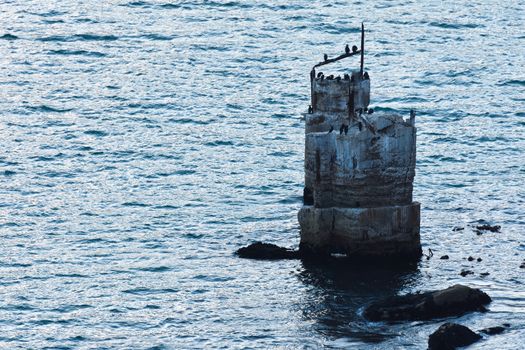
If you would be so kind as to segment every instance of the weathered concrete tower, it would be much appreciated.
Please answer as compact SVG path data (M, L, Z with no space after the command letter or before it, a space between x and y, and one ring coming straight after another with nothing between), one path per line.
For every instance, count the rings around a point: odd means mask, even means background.
M370 97L370 78L363 70L364 50L364 28L362 28L361 49L354 47L351 53L347 46L346 53L334 59L328 59L316 65L311 73L311 107L305 117L305 177L304 204L298 215L301 231L300 251L317 255L341 253L350 257L369 258L393 258L412 259L421 257L420 234L420 204L412 201L413 180L415 175L416 141L415 114L411 113L410 119L406 121L399 115L375 113L368 108ZM353 72L342 79L315 73L315 68L357 54L361 55L361 69Z

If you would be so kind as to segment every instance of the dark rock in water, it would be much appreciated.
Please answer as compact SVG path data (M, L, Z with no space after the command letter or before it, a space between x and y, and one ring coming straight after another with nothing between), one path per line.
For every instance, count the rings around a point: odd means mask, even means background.
M491 299L487 294L478 289L474 289L463 285L458 284L443 290L433 291L423 293L409 294L401 296L395 296L373 303L365 309L364 316L368 319L373 321L420 320L426 320L434 318L461 315L467 312L476 311L486 311L483 305L490 303Z
M491 327L483 329L480 332L484 333L488 335L494 335L499 334L505 331L505 327L501 326L497 326L495 327Z
M464 230L464 227L455 227L451 230L454 231L459 231Z
M501 226L497 225L492 226L487 224L482 225L476 226L476 229L480 231L486 231L495 232L499 232L501 228Z
M477 260L477 262L481 262L482 260L483 259L478 257Z
M462 270L460 273L461 276L464 277L471 274L474 274L474 272L470 270Z
M449 259L449 256L448 255L444 255L439 258L443 260Z
M428 345L429 350L450 350L469 345L481 339L482 337L471 330L467 327L453 323L445 323L439 327L436 331L429 336Z
M277 246L277 245L259 242L256 242L246 247L243 247L237 250L236 254L242 258L257 259L266 260L289 259L296 259L300 258L299 251L294 250Z
M479 276L484 277L490 275L490 273L488 272L484 272L479 274L481 275Z
M13 35L11 34L7 33L5 34L1 36L0 35L0 39L11 40L15 40L19 38L15 35Z
M469 261L473 261L475 259L471 256L469 256L467 260Z

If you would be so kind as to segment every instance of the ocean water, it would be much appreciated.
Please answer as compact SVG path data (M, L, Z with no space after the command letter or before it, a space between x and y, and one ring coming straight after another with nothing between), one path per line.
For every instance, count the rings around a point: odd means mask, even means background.
M525 333L525 269L518 268L525 258L525 20L524 1L371 1L127 1L0 1L0 6L0 349L234 349L301 348L420 349L426 346L428 335L445 321L459 322L475 330L508 322L511 329L473 345L474 349L518 349ZM298 261L263 262L238 259L232 252L258 239L297 248L299 231L296 214L302 204L304 132L301 116L309 102L309 70L326 53L331 57L342 53L345 44L358 44L361 20L366 24L366 69L371 75L372 107L408 116L409 109L417 109L418 145L414 199L422 203L421 235L424 252L431 248L435 256L408 269L374 268L336 264L312 265ZM457 283L481 288L493 298L487 313L423 322L369 323L362 316L363 306L383 296L444 287ZM501 225L501 232L477 235L472 228L480 222ZM330 69L337 74L358 67L358 59L348 59ZM468 262L467 256L482 257L482 262ZM459 276L461 269L471 269L475 274ZM438 259L448 253L450 260Z

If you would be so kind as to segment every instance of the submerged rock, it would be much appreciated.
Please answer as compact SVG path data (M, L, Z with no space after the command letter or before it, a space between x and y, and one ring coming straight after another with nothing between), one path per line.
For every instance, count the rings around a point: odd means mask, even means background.
M460 273L461 276L464 277L471 274L474 274L474 272L470 270L462 270Z
M445 260L449 259L449 256L448 255L444 255L440 257L440 259Z
M506 328L502 326L494 326L496 327L491 327L483 329L480 332L484 333L488 335L496 335L502 333Z
M469 345L481 339L482 337L471 330L467 327L453 323L445 323L439 327L436 331L429 336L428 345L430 350L452 350L456 348Z
M433 291L423 293L409 294L401 296L395 296L373 303L365 309L364 316L370 320L376 321L417 320L426 320L434 318L461 315L467 312L478 311L486 311L483 305L490 303L491 299L487 294L478 289L474 289L463 285L458 284L443 290Z
M236 254L242 258L257 259L266 260L289 259L297 259L301 257L299 251L281 247L273 244L258 242L256 242L246 247L243 247L237 250Z

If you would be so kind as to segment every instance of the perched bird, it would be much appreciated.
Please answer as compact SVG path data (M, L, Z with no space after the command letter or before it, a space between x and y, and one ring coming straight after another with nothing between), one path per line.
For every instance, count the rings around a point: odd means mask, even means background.
M349 126L347 125L344 126L344 132L346 136L348 134Z
M327 61L328 59L328 55L326 54L324 54L324 61Z
M349 80L350 78L348 74L344 74L344 80Z
M329 75L327 78L327 80L333 80L334 79L334 75Z
M341 79L341 78L342 77L338 76L334 79L339 82Z
M362 129L362 123L360 122L359 121L358 125L360 132Z
M368 114L373 114L374 112L373 108L369 108L371 109L368 109Z
M329 132L327 133L331 133L334 129L333 126L331 126Z
M312 114L313 113L313 109L311 105L309 105L308 110L308 114Z
M321 81L324 80L325 76L323 75L321 75L320 79Z
M317 78L320 78L323 74L323 72L319 72L317 75Z
M345 125L343 123L340 128L340 135L342 135L345 129Z
M355 53L356 53L358 49L356 45L353 45L352 48L352 52Z
M365 72L363 76L363 77L365 80L369 80L370 78L368 72Z
M345 53L348 54L350 53L350 49L348 45L348 43L345 47Z

